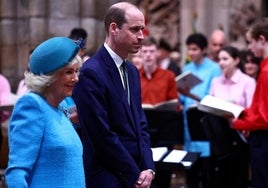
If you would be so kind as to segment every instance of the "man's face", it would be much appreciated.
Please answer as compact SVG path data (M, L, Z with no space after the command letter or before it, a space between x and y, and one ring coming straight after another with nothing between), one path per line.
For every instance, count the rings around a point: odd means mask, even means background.
M216 54L218 54L219 51L224 45L223 41L217 41L213 40L215 41L211 41L210 46L210 50Z
M126 18L127 22L123 24L121 28L117 27L115 31L117 33L114 37L114 41L117 49L118 49L119 53L123 55L125 58L130 53L136 53L140 50L141 44L144 38L143 33L144 28L145 26L144 17L142 13L137 11L136 9L131 8L126 10Z
M152 45L148 46L142 46L140 52L141 57L142 57L144 67L145 66L149 66L156 65L157 63L157 59L158 55L157 46L155 45Z
M204 56L204 51L206 50L202 50L198 45L194 44L189 44L187 47L187 52L191 60L192 61L196 63L198 63L202 60Z
M214 57L213 59L217 59L218 54L221 48L225 46L225 41L223 37L219 36L215 36L211 38L209 42L209 51L210 55Z
M262 58L263 54L263 50L261 42L262 38L260 38L257 40L251 37L250 33L248 33L247 32L246 37L248 44L248 49L252 51L256 57L258 57Z

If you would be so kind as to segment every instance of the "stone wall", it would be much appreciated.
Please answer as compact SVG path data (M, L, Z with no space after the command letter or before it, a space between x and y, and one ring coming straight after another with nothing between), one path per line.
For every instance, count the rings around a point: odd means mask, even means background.
M11 84L14 93L18 83L23 76L24 70L27 68L29 51L41 42L50 37L55 36L68 36L71 29L75 27L83 27L88 33L87 50L95 51L103 42L105 35L103 23L103 17L105 12L110 5L120 0L0 0L0 7L0 72L8 78ZM147 19L147 28L150 34L154 36L158 39L163 38L167 39L173 48L181 51L182 58L185 53L185 47L184 43L185 39L194 29L207 35L214 29L221 26L227 33L229 38L236 44L241 44L241 37L246 26L259 18L261 5L262 0L245 0L241 1L225 0L130 0L128 1L138 5L145 14Z
M143 11L147 19L147 25L148 33L157 39L164 38L168 41L173 48L179 50L182 58L181 66L184 62L186 51L185 41L189 34L196 32L200 32L204 34L208 37L213 30L217 28L223 29L229 42L233 45L241 49L246 47L244 33L249 26L259 20L261 16L266 14L261 10L262 4L262 0L245 0L241 1L223 0L165 0L161 1L145 0L141 0L137 3Z
M104 29L102 19L104 13L111 3L115 3L108 0L44 0L2 0L0 3L0 19L1 17L0 30L1 39L0 46L0 72L8 78L12 87L12 91L15 92L19 81L23 76L23 74L28 64L28 56L30 51L41 42L50 37L55 36L68 36L72 28L77 27L83 27L88 32L88 36L87 48L90 50L96 50L103 41L104 37Z

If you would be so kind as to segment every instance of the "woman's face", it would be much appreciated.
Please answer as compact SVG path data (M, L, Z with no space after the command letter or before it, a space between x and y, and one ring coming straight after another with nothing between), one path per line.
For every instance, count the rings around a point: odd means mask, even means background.
M238 63L239 63L239 58L234 58L227 52L223 50L222 49L219 53L218 58L219 56L219 62L218 62L222 70L222 73L227 77L232 76L233 73L236 68Z
M247 55L246 60L244 63L244 70L247 75L254 77L256 77L256 76L258 73L259 69L259 65L253 62L252 63L252 59L249 55L248 57Z
M72 94L72 93L75 83L79 82L78 81L78 77L79 69L80 67L78 63L76 63L72 65L68 65L59 70L59 71L57 74L56 79L57 80L50 84L50 85L47 90L47 92L50 92L51 96L52 94L54 98L60 101L64 99L65 97L73 95Z

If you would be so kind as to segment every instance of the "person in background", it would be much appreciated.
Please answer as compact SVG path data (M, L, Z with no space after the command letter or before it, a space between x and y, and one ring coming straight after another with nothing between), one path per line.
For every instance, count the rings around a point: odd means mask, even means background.
M187 52L191 60L191 62L187 64L183 67L183 72L189 71L196 76L200 78L202 82L191 89L187 88L182 88L178 86L178 89L180 93L180 102L183 106L184 118L184 149L188 151L201 153L200 164L201 176L203 179L203 187L210 186L213 180L212 175L212 170L210 154L210 145L208 141L192 141L191 138L188 127L187 115L187 111L191 106L195 104L208 94L211 85L211 81L217 76L221 75L221 70L219 65L206 56L208 43L207 39L204 34L200 33L195 33L188 36L186 40ZM189 179L189 187L197 187L198 181L199 181L197 175L200 172L192 172L187 179Z
M174 72L160 68L157 62L157 43L155 39L151 37L149 37L143 40L142 46L140 50L140 54L143 62L143 66L139 70L141 81L142 103L145 104L150 104L154 105L158 103L167 101L172 100L178 100L177 86L176 85Z
M9 98L12 94L11 92L11 88L10 84L8 80L4 75L0 74L0 88L1 86L0 93L0 105L4 105L11 104L11 102ZM0 114L0 123L2 123L9 118L11 113L9 112L11 111L1 111Z
M172 71L163 69L158 65L157 61L157 57L158 53L157 44L156 40L152 37L148 37L143 40L142 46L140 50L140 54L142 59L143 65L139 70L141 82L142 101L143 105L149 104L154 105L158 103L173 100L174 102L178 102L178 96L174 73ZM170 187L171 170L160 170L156 172L156 178L153 185L159 188L164 187ZM179 109L179 104L178 107Z
M87 37L88 35L85 29L81 28L73 28L70 33L69 36L69 38L75 41L75 42L79 42L80 49L78 53L78 54L82 59L86 59L89 57L85 57L86 53L86 47ZM78 40L79 39L81 40Z
M78 54L81 59L81 61L86 62L84 61L88 59L91 57L87 56L85 49L86 50L87 33L85 29L81 28L73 28L70 33L69 38L73 40L79 47L80 48ZM71 122L72 122L74 127L79 135L80 137L81 135L81 131L77 112L76 105L72 97L71 96L67 96L61 103L61 105L63 105L67 112Z
M256 80L258 79L258 77L260 70L260 66L261 58L255 57L255 55L249 50L242 52L242 62L240 67L242 71L246 74L250 76Z
M180 99L184 105L185 110L186 109L191 105L201 100L204 96L208 94L212 79L217 76L221 75L221 70L219 65L215 64L216 63L206 56L208 42L206 37L201 33L196 33L189 35L186 40L187 50L187 51L189 58L190 56L191 62L187 64L183 67L183 72L190 71L202 80L202 83L189 90L189 88L180 88L179 86L178 90L182 92L183 95L181 95Z
M104 21L106 36L104 44L100 48L91 58L84 63L80 71L79 81L75 86L74 91L72 95L77 107L81 129L84 152L84 163L86 178L86 183L88 188L121 188L125 187L130 188L149 188L154 177L155 166L153 161L147 122L144 112L141 106L141 94L139 73L136 67L126 59L130 53L138 53L144 38L143 33L145 22L144 16L140 10L132 4L125 2L121 2L112 5L108 10L105 16Z
M29 66L31 71L25 73L25 82L30 91L19 99L15 106L11 117L8 131L9 155L8 166L5 173L6 183L9 188L26 187L60 187L62 188L85 187L85 181L82 154L82 145L80 140L66 114L60 103L64 98L71 95L74 85L78 80L78 76L79 68L82 63L78 55L79 47L70 39L66 37L54 37L43 42L35 48L30 58Z
M0 88L1 86L0 95L0 105L5 105L10 104L8 97L11 95L11 88L8 80L4 75L0 74ZM2 123L6 121L10 116L10 111L0 111L0 151L1 149L3 139L2 128Z
M236 48L231 46L227 46L222 48L219 52L219 60L218 64L220 65L222 72L221 76L213 79L210 90L210 94L217 97L221 98L227 101L232 102L241 106L246 107L250 107L255 88L256 83L254 79L241 71L238 67L241 61L240 55L240 51ZM234 91L231 94L230 91Z
M223 31L219 29L215 29L211 34L209 38L208 51L208 57L213 60L213 61L218 62L218 54L221 48L225 46L227 43L226 37L224 32Z
M23 79L21 79L18 85L17 89L16 94L20 97L26 93L30 92L29 91L29 90L25 82L25 81L24 77ZM31 55L34 50L33 48L31 51L30 49L29 55L29 59ZM24 73L29 71L29 67L28 66Z
M164 38L160 39L158 47L158 63L161 68L167 70L165 69L172 71L177 77L181 72L181 71L180 67L176 64L178 62L173 62L170 57L170 52L171 54L172 50L169 44L163 39Z
M143 61L140 54L140 51L134 54L129 54L129 58L130 60L133 64L134 65L135 65L137 69L140 69L143 65Z
M171 62L176 64L179 65L181 61L181 56L180 52L176 51L172 51L170 54L170 56ZM179 67L181 70L180 66Z
M255 89L256 84L255 79L241 72L241 71L238 67L240 63L240 51L236 48L231 46L227 46L222 48L219 52L219 64L222 70L222 75L213 79L210 90L210 95L220 98L233 103L237 104L246 108L250 107ZM235 148L237 155L233 155L227 162L232 161L231 166L227 164L222 163L220 169L222 175L219 184L221 185L225 185L225 187L234 187L247 188L248 184L249 155L248 150L248 144L244 143L242 139L240 142L234 140L230 137L230 143L236 142ZM234 138L239 138L239 132L233 131Z
M250 131L249 139L250 163L251 167L252 183L252 187L259 188L268 187L268 179L266 178L268 173L268 100L267 96L268 84L268 20L265 19L255 24L248 30L246 34L246 38L248 42L248 49L252 51L255 56L263 59L260 64L260 72L257 80L256 89L253 98L252 103L250 107L245 109L237 119L233 119L233 128L239 130L243 130Z

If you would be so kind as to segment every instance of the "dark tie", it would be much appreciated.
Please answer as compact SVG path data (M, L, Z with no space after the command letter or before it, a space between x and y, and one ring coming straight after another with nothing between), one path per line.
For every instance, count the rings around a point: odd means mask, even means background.
M129 90L128 75L125 61L124 60L120 67L121 72L122 74L124 85L124 89L125 89L129 105L130 103L130 94Z

